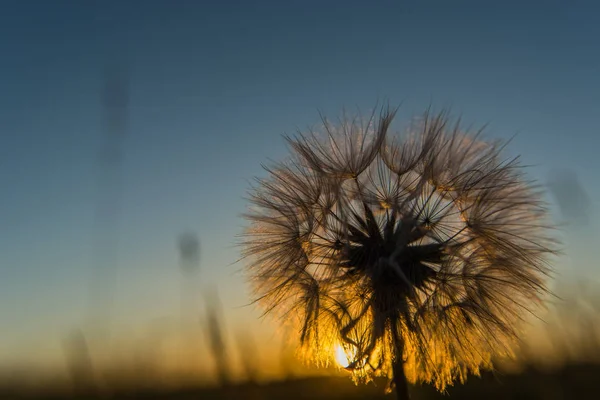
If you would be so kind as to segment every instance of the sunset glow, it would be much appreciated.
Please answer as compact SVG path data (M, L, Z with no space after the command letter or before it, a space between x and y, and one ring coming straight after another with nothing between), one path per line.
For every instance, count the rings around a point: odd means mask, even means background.
M600 399L600 200L597 111L600 107L599 1L284 1L63 1L0 1L0 90L0 132L5 132L0 149L0 399L127 400L138 398L239 400L288 399L339 400Z
M339 344L335 346L335 359L337 364L341 367L346 368L350 364L349 355L342 345Z

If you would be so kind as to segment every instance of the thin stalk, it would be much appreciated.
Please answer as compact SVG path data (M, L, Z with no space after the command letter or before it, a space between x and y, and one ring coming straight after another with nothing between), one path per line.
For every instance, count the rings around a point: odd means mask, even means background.
M410 400L410 397L408 388L408 384L404 370L404 360L403 356L404 346L403 341L398 332L396 324L392 322L392 334L394 342L394 355L392 363L393 380L396 390L397 400Z

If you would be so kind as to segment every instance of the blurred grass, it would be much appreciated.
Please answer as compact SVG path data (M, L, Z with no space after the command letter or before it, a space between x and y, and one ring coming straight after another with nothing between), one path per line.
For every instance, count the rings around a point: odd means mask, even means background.
M43 376L37 376L25 368L0 371L0 399L91 399L98 398L129 399L135 398L178 399L247 399L251 400L296 399L390 399L395 397L384 394L387 383L384 379L366 385L355 385L347 375L334 368L317 370L306 369L291 358L290 348L284 346L278 353L282 361L281 369L277 375L269 375L265 368L263 350L274 343L255 343L248 331L240 330L234 335L237 346L230 342L226 352L227 333L233 329L225 322L215 293L207 296L205 314L197 328L201 335L190 338L198 345L204 343L208 351L203 355L186 348L186 353L195 366L209 366L207 370L177 369L170 371L165 359L157 356L157 342L139 343L138 356L128 362L126 358L114 358L108 365L94 364L84 334L76 329L63 342L67 368L63 371L50 371ZM513 363L497 362L498 371L485 373L480 377L470 376L465 385L457 384L441 394L428 384L411 386L412 400L447 399L533 399L548 400L571 399L596 399L600 397L600 293L595 285L569 287L561 301L553 306L535 334L528 338L516 352L516 358ZM240 371L231 370L232 364L224 355L233 353L237 347ZM122 349L116 354L124 356ZM235 378L223 380L223 376Z
M247 383L222 387L212 387L163 390L121 390L100 396L93 393L69 394L51 394L45 393L29 394L4 392L0 393L2 399L78 399L101 398L129 399L133 398L178 399L246 399L255 400L288 399L386 399L394 397L384 394L385 381L379 381L366 385L355 386L347 377L313 377L309 378L277 381L265 384ZM596 399L600 390L600 364L578 364L566 366L553 372L546 372L531 368L521 373L503 375L487 373L480 378L471 377L465 385L458 385L450 388L446 394L437 393L432 387L426 385L412 386L411 391L413 400L444 399L548 399Z

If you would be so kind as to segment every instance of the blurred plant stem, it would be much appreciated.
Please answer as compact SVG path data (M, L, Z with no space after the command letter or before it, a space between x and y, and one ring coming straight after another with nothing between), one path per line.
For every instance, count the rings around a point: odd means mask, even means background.
M220 302L216 288L209 287L204 289L205 303L205 322L211 350L215 361L218 378L221 385L226 386L231 383L231 375L229 367L225 341L223 314Z
M94 374L92 361L87 341L85 336L81 330L76 329L67 336L63 342L64 350L66 357L68 371L73 385L74 393L78 395L83 394L89 394L93 392L95 388Z

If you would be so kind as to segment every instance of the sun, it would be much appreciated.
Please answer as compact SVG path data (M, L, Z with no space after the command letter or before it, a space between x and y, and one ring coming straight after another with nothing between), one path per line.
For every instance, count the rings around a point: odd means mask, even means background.
M337 364L343 368L347 368L348 367L350 363L349 358L347 352L342 345L339 344L335 346L334 351L335 361L336 359Z

